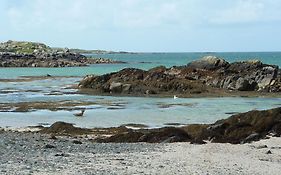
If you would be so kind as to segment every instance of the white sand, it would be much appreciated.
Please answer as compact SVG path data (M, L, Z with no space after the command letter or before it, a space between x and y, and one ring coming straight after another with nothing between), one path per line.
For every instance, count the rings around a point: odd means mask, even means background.
M161 174L166 175L171 174L220 174L224 175L229 174L248 174L281 175L281 138L272 138L268 140L264 140L250 144L238 145L224 144L210 143L203 145L194 145L187 143L178 143L161 145L157 151L151 152L142 152L136 155L135 153L117 154L107 154L98 156L88 155L84 155L87 160L92 159L99 163L94 163L88 164L88 168L92 173L107 172L111 174ZM74 174L78 173L74 166L68 170L60 172L66 174L72 173ZM268 148L258 148L266 144ZM268 150L271 150L272 154L266 154Z
M201 174L205 175L210 174L232 174L277 175L281 175L281 138L274 137L269 139L249 144L238 145L226 144L210 143L203 145L193 145L189 143L155 144L140 143L130 144L112 144L93 143L86 140L82 140L83 144L73 144L73 140L61 138L57 140L47 139L36 134L29 133L25 134L15 133L2 133L0 136L0 174L61 174L145 174L161 174L165 175L182 174ZM55 146L55 148L49 149L44 148L47 143ZM267 154L267 150L271 150L272 154Z

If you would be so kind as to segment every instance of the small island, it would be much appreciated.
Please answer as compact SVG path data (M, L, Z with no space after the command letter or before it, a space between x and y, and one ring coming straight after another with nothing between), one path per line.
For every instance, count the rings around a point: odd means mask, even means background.
M0 44L0 67L76 67L87 66L91 64L108 64L125 63L125 62L113 60L105 58L98 58L86 57L86 56L67 48L64 49L60 48L52 48L42 43L29 42L19 41L8 41Z

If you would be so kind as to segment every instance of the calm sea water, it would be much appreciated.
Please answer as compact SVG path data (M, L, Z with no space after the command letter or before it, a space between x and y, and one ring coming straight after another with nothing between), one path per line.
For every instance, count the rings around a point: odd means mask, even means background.
M38 123L52 123L56 121L64 121L74 123L83 127L103 127L118 126L122 124L133 123L145 124L154 127L160 127L165 125L165 123L180 123L184 124L195 123L209 123L229 116L233 112L244 112L255 109L266 109L281 106L281 98L187 98L174 100L173 98L123 97L102 97L86 95L68 94L70 95L48 95L52 92L75 92L75 90L65 88L72 84L78 83L82 77L88 74L102 74L120 70L126 67L132 67L146 69L161 65L168 67L176 65L184 65L191 61L207 55L213 55L225 58L229 62L253 59L259 59L268 64L275 64L281 66L281 52L270 52L266 53L153 53L131 54L112 54L90 55L94 57L107 58L128 62L128 64L94 65L87 67L61 68L0 68L0 75L2 79L6 79L17 78L21 76L39 76L48 74L62 76L81 76L81 77L53 79L45 80L39 80L28 82L0 82L0 103L7 103L48 101L51 103L55 101L73 100L78 101L89 101L96 102L96 105L89 106L85 106L87 109L84 118L77 118L73 116L74 111L58 111L54 112L43 110L24 113L6 112L0 112L0 126L20 127L32 125L38 125ZM121 104L123 108L112 110L110 107L115 104ZM165 108L162 106L170 106ZM10 91L10 93L5 92Z
M102 64L98 65L94 65L87 67L57 68L0 68L0 72L1 78L15 78L19 76L39 76L49 74L61 76L83 76L89 74L98 74L98 75L115 71L122 70L120 69L131 67L145 69L149 69L153 67L163 65L167 67L178 65L184 65L192 61L200 58L207 55L212 55L221 57L230 62L254 59L258 59L262 61L267 64L273 64L281 66L281 52L251 52L247 53L241 52L235 52L231 53L150 53L128 54L97 54L87 55L89 56L101 58L110 58L116 60L124 61L129 64L114 64L108 65Z

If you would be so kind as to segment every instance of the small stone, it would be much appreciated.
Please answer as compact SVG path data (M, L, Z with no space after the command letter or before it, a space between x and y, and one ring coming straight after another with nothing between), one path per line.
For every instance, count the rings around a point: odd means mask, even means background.
M78 140L73 140L72 142L75 144L82 144L82 142Z
M269 150L265 153L267 154L271 154L273 153Z
M48 144L43 147L49 149L55 148L55 146Z
M48 138L51 139L56 140L58 138L54 135L52 135Z
M71 155L63 153L62 153L58 153L54 155L57 157L69 157Z

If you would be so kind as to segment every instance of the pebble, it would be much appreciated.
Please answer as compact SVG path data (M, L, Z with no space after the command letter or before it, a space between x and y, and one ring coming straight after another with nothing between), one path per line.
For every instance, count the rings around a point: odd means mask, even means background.
M43 147L49 149L55 148L55 146L48 144Z

